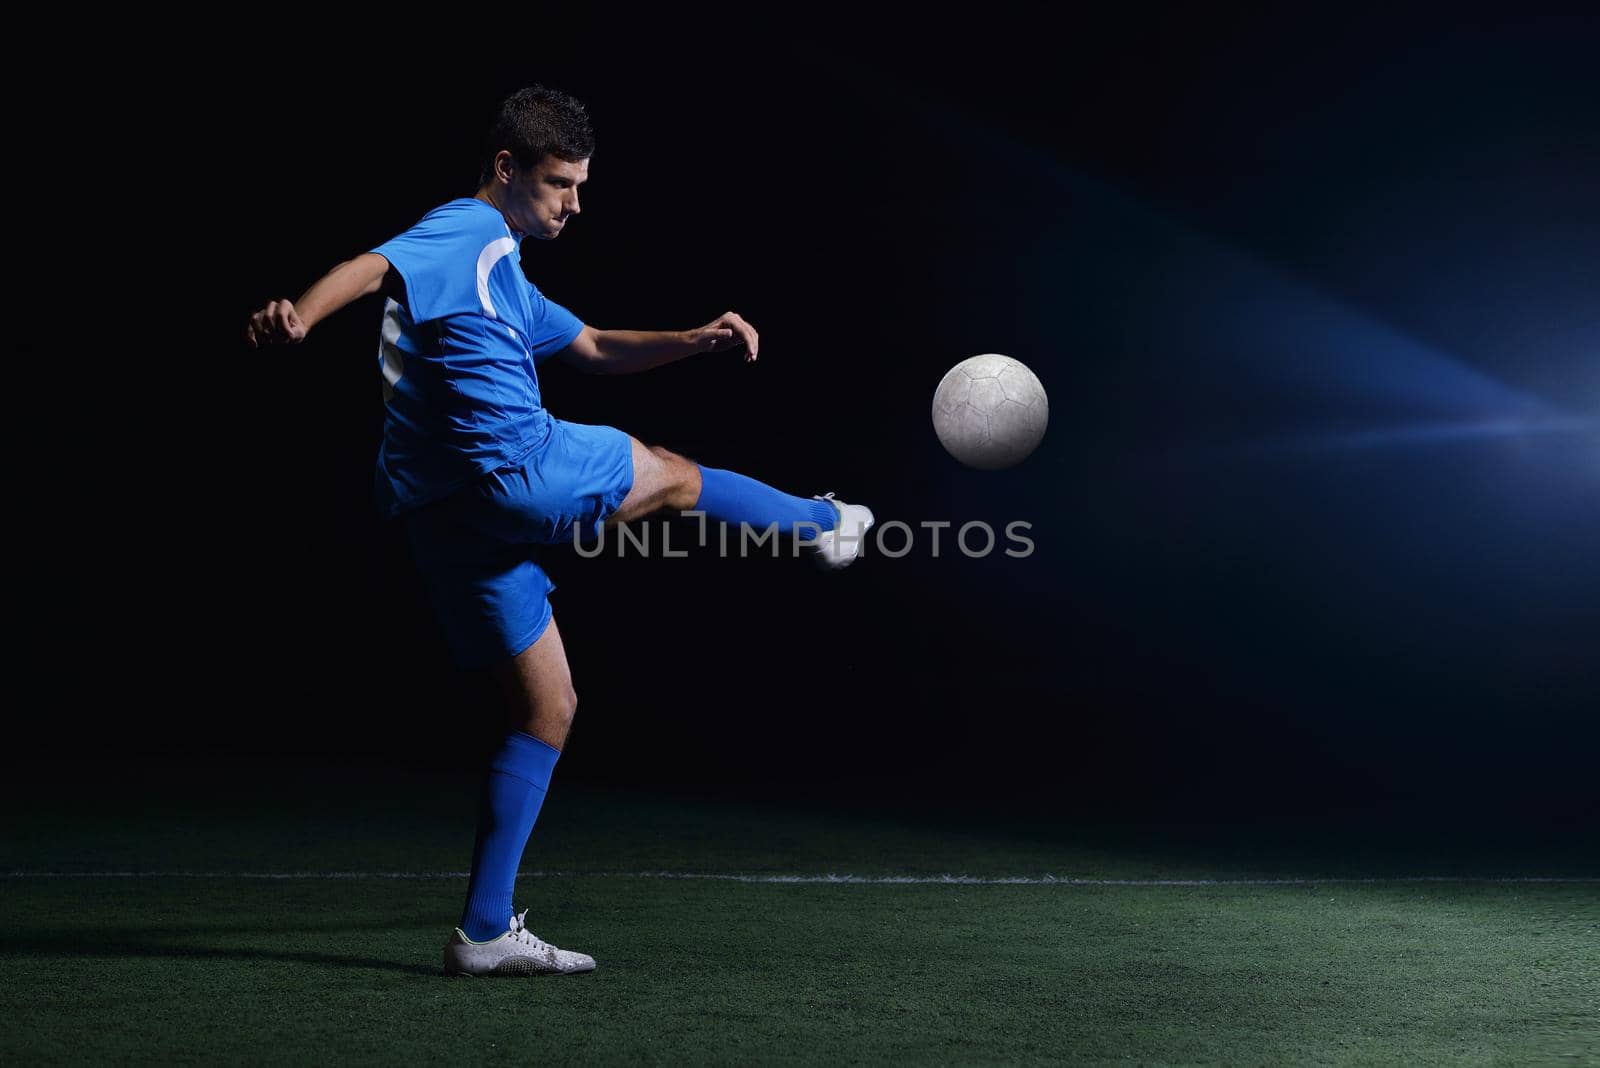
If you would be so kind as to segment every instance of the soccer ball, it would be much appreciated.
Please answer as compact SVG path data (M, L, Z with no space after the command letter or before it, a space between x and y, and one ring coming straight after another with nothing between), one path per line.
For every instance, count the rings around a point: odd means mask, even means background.
M1041 382L1023 363L1002 354L980 354L958 363L943 377L934 394L932 409L933 426L941 443L955 459L971 467L990 470L1012 466L1029 456L1043 437L1048 422L1048 400Z

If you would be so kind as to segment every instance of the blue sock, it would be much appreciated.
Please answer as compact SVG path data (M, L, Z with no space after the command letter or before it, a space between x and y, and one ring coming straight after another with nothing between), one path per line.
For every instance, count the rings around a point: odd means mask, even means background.
M779 534L793 533L796 522L815 524L817 533L834 529L839 513L830 501L802 498L783 493L761 482L731 471L700 466L702 490L693 510L704 512L712 519L731 524L745 523L761 531L776 521ZM802 532L811 535L809 527Z
M487 941L505 933L512 915L512 893L522 854L535 822L560 751L521 731L509 733L492 759L482 797L469 888L461 928L470 940Z

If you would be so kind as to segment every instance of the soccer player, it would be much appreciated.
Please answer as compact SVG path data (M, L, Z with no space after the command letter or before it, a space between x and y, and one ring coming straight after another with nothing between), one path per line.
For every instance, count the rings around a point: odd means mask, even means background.
M825 568L843 567L855 559L874 517L867 508L825 497L795 497L732 471L708 468L610 427L564 423L543 407L535 365L553 354L591 373L631 373L696 354L744 347L746 362L758 359L759 335L750 323L731 311L696 329L681 331L602 330L584 323L527 281L520 264L520 239L554 240L580 211L579 190L587 178L595 140L583 105L559 91L532 85L503 101L486 141L478 190L430 211L412 229L331 269L295 301L275 300L251 316L245 337L252 346L300 342L323 319L363 295L385 294L379 357L387 415L374 478L380 512L403 520L415 558L457 664L490 670L508 701L508 733L491 760L483 796L465 909L445 948L445 971L458 975L526 975L591 971L593 958L552 946L533 935L511 905L516 872L574 715L577 697L547 595L553 587L539 564L539 546L601 534L602 527L666 510L697 510L721 522L769 528L797 537Z

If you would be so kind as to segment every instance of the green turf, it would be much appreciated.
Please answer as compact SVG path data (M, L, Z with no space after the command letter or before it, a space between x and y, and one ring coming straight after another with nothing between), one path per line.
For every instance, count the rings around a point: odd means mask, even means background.
M573 874L524 879L518 896L537 934L598 958L593 975L529 980L444 980L438 953L464 892L460 879L6 878L1 883L5 973L0 1062L103 1059L175 1062L434 1061L641 1063L1451 1063L1600 1063L1600 885L1464 883L1175 887L754 884L636 878L617 873L654 869L682 871L1025 874L1134 877L1353 874L1363 861L1403 872L1404 849L1370 853L1289 841L1128 831L949 826L573 792L545 815L525 866ZM431 871L465 867L471 795L443 789L279 798L267 805L161 805L118 813L40 805L8 816L0 856L4 870ZM1530 857L1451 855L1427 859L1464 871L1474 858L1501 870Z

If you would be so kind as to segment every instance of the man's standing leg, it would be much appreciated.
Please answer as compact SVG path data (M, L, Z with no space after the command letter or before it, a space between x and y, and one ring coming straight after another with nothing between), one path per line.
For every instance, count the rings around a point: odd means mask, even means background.
M520 654L496 666L492 672L506 700L506 735L492 759L482 798L467 902L460 927L472 941L487 941L505 932L513 913L512 900L516 872L576 710L576 697L559 631L553 616L540 638Z
M552 616L541 637L520 654L496 666L492 672L506 699L508 733L492 760L482 796L467 902L459 932L446 947L447 969L460 974L528 974L593 970L593 958L547 945L527 931L512 905L516 874L575 712L577 700L559 631Z

